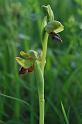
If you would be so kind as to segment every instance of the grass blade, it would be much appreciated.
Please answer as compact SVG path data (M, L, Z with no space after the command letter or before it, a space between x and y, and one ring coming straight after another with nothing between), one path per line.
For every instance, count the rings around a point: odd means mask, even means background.
M66 124L69 124L68 118L63 104L61 100L62 113L63 112L64 117Z

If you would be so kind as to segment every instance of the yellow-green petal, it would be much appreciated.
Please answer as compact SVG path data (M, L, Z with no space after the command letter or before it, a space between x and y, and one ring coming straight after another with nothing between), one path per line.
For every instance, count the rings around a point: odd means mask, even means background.
M19 57L16 57L16 62L17 60L18 64L25 68L28 68L33 65L34 61L33 60L29 60L23 59Z

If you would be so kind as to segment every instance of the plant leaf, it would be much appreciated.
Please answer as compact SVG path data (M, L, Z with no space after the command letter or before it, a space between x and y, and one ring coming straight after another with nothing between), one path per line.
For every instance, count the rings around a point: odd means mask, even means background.
M26 60L19 57L16 57L16 62L17 60L18 64L25 68L28 68L33 65L34 61L32 59L31 61L26 59Z
M44 28L47 24L47 17L46 15L43 19L42 26L42 31Z
M66 124L69 124L69 122L65 109L63 104L61 100L62 113L63 111L64 118L66 122Z
M53 32L58 33L64 30L64 26L58 21L53 21L49 22L45 28L45 30L49 33Z
M44 36L46 31L45 32L45 28L47 24L47 17L46 15L43 19L41 30L42 40Z

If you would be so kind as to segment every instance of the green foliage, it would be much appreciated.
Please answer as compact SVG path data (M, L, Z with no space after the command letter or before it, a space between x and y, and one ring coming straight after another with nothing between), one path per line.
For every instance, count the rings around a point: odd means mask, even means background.
M66 122L66 124L69 124L68 118L65 111L63 103L61 102L62 111Z
M34 80L34 76L32 73L31 78L29 74L23 77L19 77L18 72L18 67L16 63L15 58L21 50L28 51L29 48L34 49L41 48L40 38L41 32L40 33L42 18L43 20L43 15L41 6L44 5L50 4L54 12L55 18L61 22L65 27L65 31L61 32L61 36L63 41L62 43L54 43L50 38L49 41L47 63L45 70L45 100L46 104L45 109L45 124L55 123L58 124L66 124L64 116L62 112L61 105L61 100L63 104L70 124L82 124L82 56L82 18L82 4L81 0L54 0L56 1L50 0L46 1L44 0L38 1L40 0L34 0L36 1L31 0L25 1L27 0L17 0L13 1L9 0L0 0L0 92L6 95L14 97L21 100L11 99L7 98L6 96L0 95L0 124L6 123L7 124L38 124L38 103L34 102L37 100L36 87L36 82L32 83ZM27 101L25 102L31 106L26 107L28 106L21 101L22 100ZM15 7L13 7L13 3ZM19 10L17 7L19 6ZM19 2L21 5L20 7Z

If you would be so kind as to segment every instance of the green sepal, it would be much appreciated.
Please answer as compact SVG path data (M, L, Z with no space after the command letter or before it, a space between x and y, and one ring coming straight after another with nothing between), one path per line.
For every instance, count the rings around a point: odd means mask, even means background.
M23 51L20 52L20 55L25 58L28 59L30 58L34 60L38 58L37 57L38 53L37 52L33 50L29 50L27 53Z
M21 51L20 54L22 57L28 58L29 56L29 54L23 51Z
M48 14L49 21L53 21L54 19L54 14L50 6L51 5L44 6L46 5L41 6L45 9Z
M49 33L53 32L58 33L64 30L64 26L58 21L51 21L50 23L49 21L45 28L45 30Z
M25 68L28 68L33 65L34 61L33 60L29 60L18 57L16 57L16 62L17 60L18 64Z

